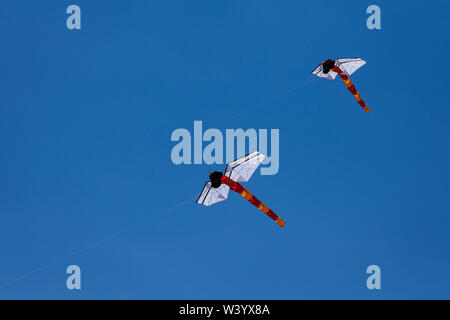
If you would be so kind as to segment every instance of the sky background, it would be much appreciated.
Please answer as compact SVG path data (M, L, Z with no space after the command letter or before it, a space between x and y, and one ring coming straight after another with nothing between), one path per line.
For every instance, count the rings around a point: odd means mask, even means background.
M199 1L21 1L3 1L0 11L1 65L0 88L0 299L450 299L450 223L449 80L449 1L267 1L263 0ZM274 176L255 174L245 186L287 222L283 230L235 193L228 200L207 208L194 203L210 171L223 170L225 165L174 165L171 160L171 131L181 127L193 132L193 120L202 120L204 129L280 128L280 171ZM373 113L366 114L341 82L316 78L310 73L324 58L361 57L368 62L350 78ZM69 31L66 27L66 9L72 3L82 7L82 31ZM82 290L67 290L65 269L73 263L82 267ZM381 291L366 289L366 268L373 263L381 267ZM149 217L148 222L59 262L62 257ZM380 5L382 30L368 30L366 8L372 4ZM188 204L152 219L156 213L189 200ZM7 286L3 285L37 269L38 271ZM306 82L296 90L281 96L282 92Z

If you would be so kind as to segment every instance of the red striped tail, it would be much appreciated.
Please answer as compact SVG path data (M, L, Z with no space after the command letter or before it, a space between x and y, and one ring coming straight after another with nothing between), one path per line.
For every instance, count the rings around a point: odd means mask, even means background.
M348 76L344 75L342 70L339 67L335 66L332 70L337 73L342 79L344 83L347 87L349 91L353 94L355 98L363 109L368 113L370 113L370 109L369 108L362 99L359 93L357 92L355 87Z
M275 221L279 226L283 227L286 223L270 209L266 205L260 201L245 188L239 183L231 179L224 175L223 175L221 179L223 183L227 184L230 188L232 190L238 193L243 197L247 199L248 201Z

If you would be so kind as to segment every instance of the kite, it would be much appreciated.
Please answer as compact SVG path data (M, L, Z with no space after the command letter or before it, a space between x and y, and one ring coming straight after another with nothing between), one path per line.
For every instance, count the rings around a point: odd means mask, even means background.
M230 189L238 193L256 207L272 219L282 228L286 223L264 204L260 201L238 182L247 182L264 159L266 157L257 151L255 151L243 157L228 163L226 167L225 173L217 171L209 174L210 181L206 182L202 191L197 201L198 204L209 206L218 202L226 200Z
M356 90L353 84L348 76L352 74L367 62L359 58L340 58L335 61L331 59L325 61L311 72L319 77L331 80L334 80L337 75L341 77L348 89L354 96L363 109L368 113L370 112L369 107L365 104L360 95Z

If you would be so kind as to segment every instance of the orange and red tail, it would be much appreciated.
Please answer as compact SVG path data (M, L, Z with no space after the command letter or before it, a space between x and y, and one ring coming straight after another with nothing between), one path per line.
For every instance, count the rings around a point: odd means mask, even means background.
M369 107L365 104L360 95L356 90L355 87L348 76L344 75L342 70L339 67L335 66L332 70L337 73L342 79L344 83L347 87L348 89L354 96L363 109L368 113L370 113L370 111Z
M271 218L282 228L286 223L279 217L270 209L266 205L260 201L245 188L239 183L231 179L224 175L223 175L221 179L223 183L224 183L230 187L230 189L238 193L252 204Z

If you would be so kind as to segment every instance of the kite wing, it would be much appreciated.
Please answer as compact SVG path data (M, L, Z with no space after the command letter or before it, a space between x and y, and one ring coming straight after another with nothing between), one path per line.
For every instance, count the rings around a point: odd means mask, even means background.
M317 68L312 71L312 73L319 77L331 80L333 80L336 78L337 74L336 72L330 70L327 74L323 73L323 66L321 63Z
M219 187L218 188L214 188L211 186L211 182L207 182L204 187L197 201L198 204L202 204L206 206L209 206L221 201L223 201L227 199L229 191L229 187L227 185L223 184Z
M237 182L247 182L256 170L261 163L265 158L265 156L257 151L255 151L243 157L231 162L227 164L225 175L231 179Z
M366 61L365 61L360 58L340 58L336 60L336 64L335 65L339 67L343 72L344 75L351 75L361 67L366 64Z

